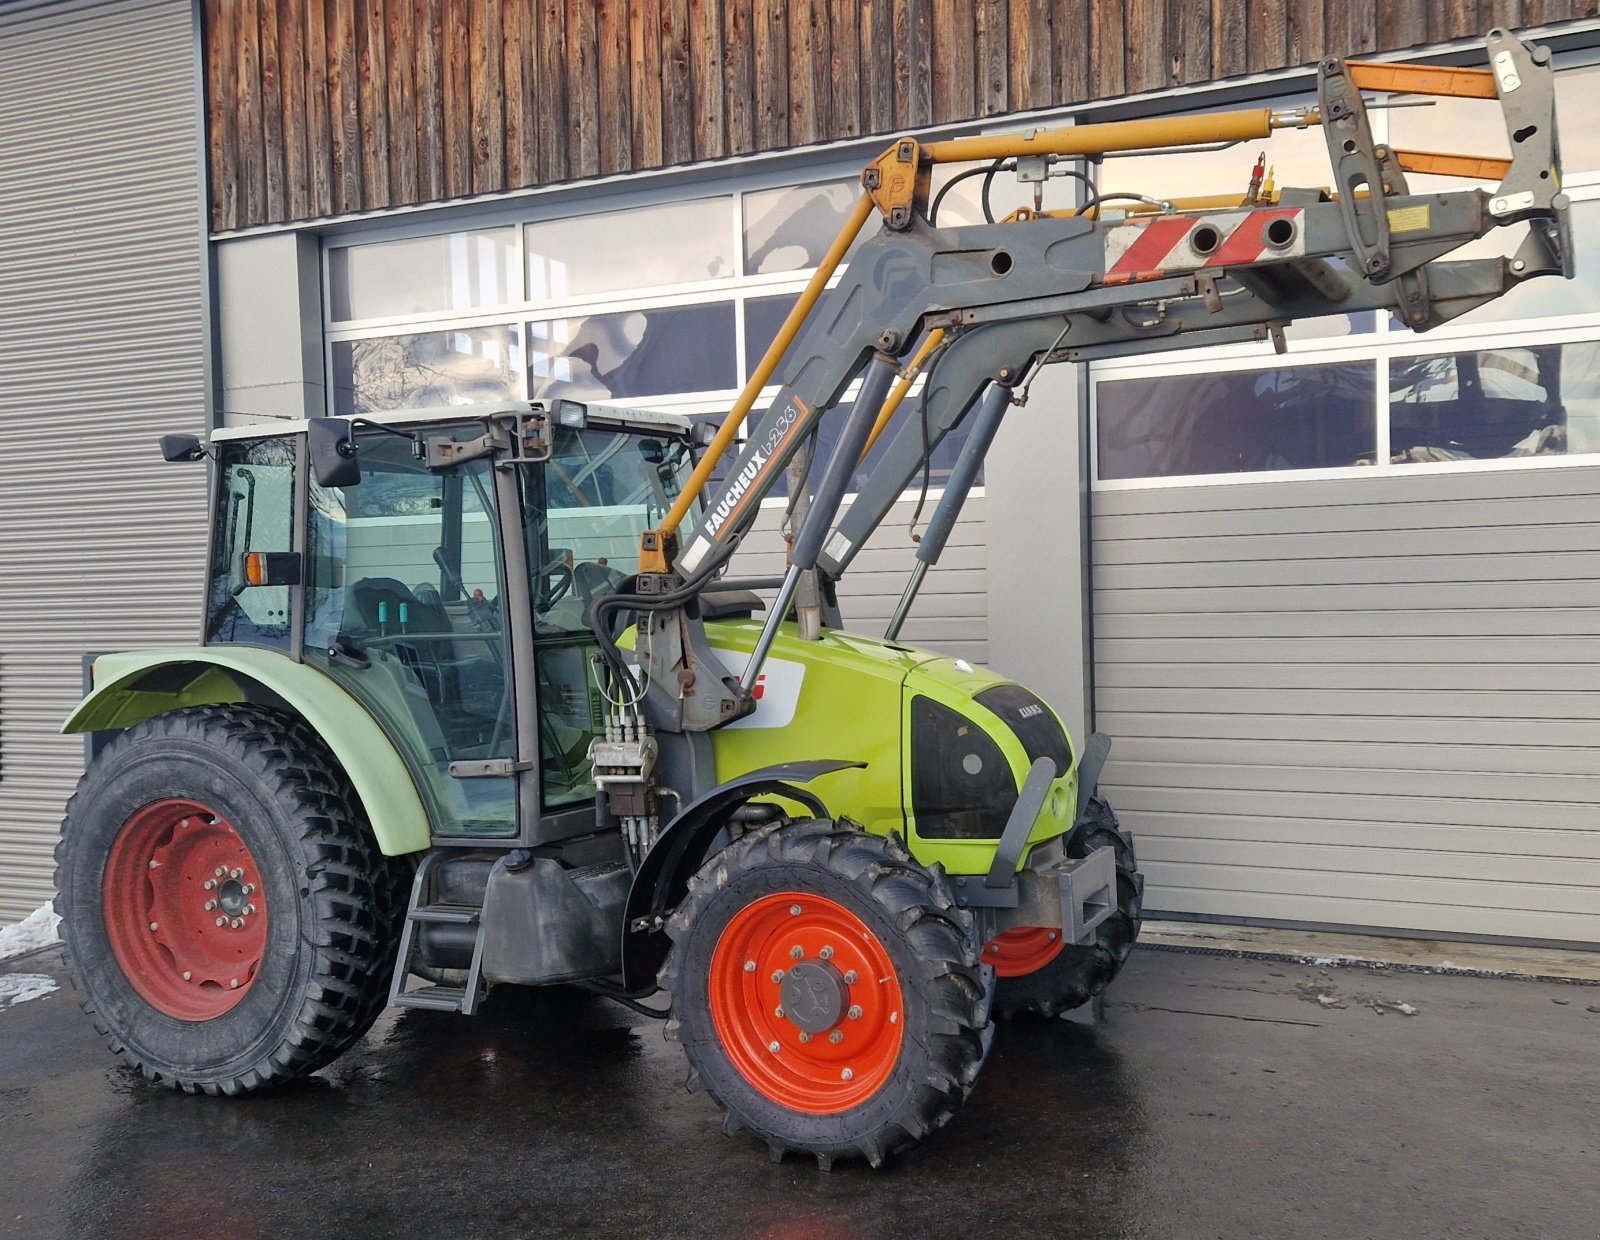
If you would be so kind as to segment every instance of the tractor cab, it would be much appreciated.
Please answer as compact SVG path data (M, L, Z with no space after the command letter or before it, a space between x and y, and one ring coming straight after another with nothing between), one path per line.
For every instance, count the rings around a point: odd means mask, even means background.
M594 601L624 583L638 540L669 508L693 464L688 421L664 415L561 403L559 421L526 404L411 412L386 420L319 419L290 433L254 425L218 432L213 441L218 467L204 636L207 644L268 645L324 671L359 700L394 738L426 801L435 836L543 842L594 830L594 789L587 753L604 717L589 659L596 647L587 614Z

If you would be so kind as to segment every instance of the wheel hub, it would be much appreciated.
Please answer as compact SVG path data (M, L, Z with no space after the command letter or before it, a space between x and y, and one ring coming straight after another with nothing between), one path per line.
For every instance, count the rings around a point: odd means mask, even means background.
M747 1082L763 1096L795 1111L817 1115L836 1114L864 1102L887 1083L899 1059L903 1036L904 1002L896 968L885 947L868 924L845 904L810 893L782 892L757 899L735 914L723 930L710 960L709 995L712 1021L725 1054Z
M825 960L802 960L787 971L780 988L785 1017L798 1028L813 1035L826 1032L839 1023L848 1007L849 992L840 970Z
M106 933L117 962L132 988L158 1011L181 1020L207 1020L222 1015L240 1002L251 987L265 953L267 928L266 903L255 859L232 823L209 808L192 800L169 798L142 807L128 818L108 854L103 890Z

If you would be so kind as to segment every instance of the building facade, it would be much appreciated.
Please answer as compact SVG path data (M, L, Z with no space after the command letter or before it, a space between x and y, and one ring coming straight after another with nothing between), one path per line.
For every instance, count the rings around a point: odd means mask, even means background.
M0 660L0 918L49 896L49 848L82 751L53 734L93 650L191 640L197 621L203 480L153 456L158 431L462 401L566 395L721 416L849 210L859 169L899 131L968 133L1303 100L1324 53L1472 63L1491 24L1535 30L1555 51L1580 279L1539 282L1426 337L1362 314L1298 326L1284 355L1239 345L1051 369L1003 426L984 477L903 638L993 665L1044 692L1079 733L1093 725L1115 740L1105 785L1138 839L1151 909L1176 915L1600 945L1600 663L1588 654L1600 630L1600 389L1600 141L1587 122L1600 82L1600 28L1593 3L1356 4L1060 0L474 0L252 0L0 4L6 162L57 157L58 195L0 182L30 216L0 212L0 270L35 300L10 300L0 327L30 418L58 432L2 462L6 641ZM1261 150L1281 186L1326 183L1322 136L1313 129L1226 151L1116 158L1083 170L1105 191L1241 194ZM1494 105L1397 99L1375 112L1382 141L1489 155L1504 141ZM915 492L856 561L840 590L850 626L880 632L912 563ZM782 562L774 505L746 555L754 572ZM970 179L945 200L943 223L981 218ZM81 498L47 467L58 459L93 490ZM96 70L66 81L48 71L65 56ZM994 207L1032 199L997 185ZM936 492L950 447L927 474Z

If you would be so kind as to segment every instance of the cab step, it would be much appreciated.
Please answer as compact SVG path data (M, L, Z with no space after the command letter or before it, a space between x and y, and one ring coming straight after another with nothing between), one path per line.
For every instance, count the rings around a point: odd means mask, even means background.
M484 942L481 906L432 900L435 870L446 853L436 851L425 856L417 868L401 938L390 994L390 1004L397 1006L473 1014L483 995L481 972ZM473 950L465 986L432 984L408 990L417 944L416 928L420 924L466 925L473 927Z

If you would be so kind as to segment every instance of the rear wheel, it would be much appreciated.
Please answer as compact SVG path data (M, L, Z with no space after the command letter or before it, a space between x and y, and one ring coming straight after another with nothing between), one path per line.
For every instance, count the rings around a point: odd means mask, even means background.
M1066 844L1069 857L1082 857L1095 847L1112 847L1116 861L1118 907L1101 923L1088 944L1066 944L1057 929L1024 926L1000 934L985 946L983 960L996 970L995 1007L1002 1017L1031 1013L1050 1016L1079 1007L1103 991L1120 970L1135 944L1141 922L1143 879L1138 872L1132 837L1120 827L1115 814L1104 800L1092 797L1084 820Z
M364 1033L385 1005L404 898L405 865L382 856L338 766L314 732L292 717L257 707L227 706L185 710L148 721L123 733L93 762L68 806L56 877L69 965L84 1006L113 1048L150 1079L192 1092L233 1094L306 1074L328 1063Z
M989 997L969 915L957 907L939 877L916 862L899 842L819 820L766 828L743 837L707 862L666 927L674 943L659 980L673 1000L667 1035L681 1041L690 1063L689 1087L706 1089L725 1109L727 1133L747 1128L767 1142L775 1160L790 1150L812 1154L826 1170L837 1157L864 1157L873 1165L951 1119L975 1081L990 1040Z

